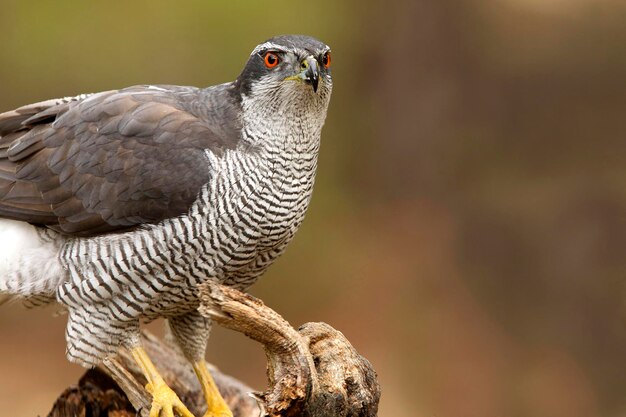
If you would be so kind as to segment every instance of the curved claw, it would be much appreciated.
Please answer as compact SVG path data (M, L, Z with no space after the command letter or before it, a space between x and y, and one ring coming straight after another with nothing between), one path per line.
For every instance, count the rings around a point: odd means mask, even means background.
M150 412L148 417L175 417L174 410L181 417L194 417L171 388L167 385L141 346L137 346L130 351L148 381L145 389L152 395L153 399Z
M181 417L194 417L192 413L185 406L174 391L164 383L154 384L148 383L145 388L152 394L153 400L150 412L149 417L175 417L174 410Z

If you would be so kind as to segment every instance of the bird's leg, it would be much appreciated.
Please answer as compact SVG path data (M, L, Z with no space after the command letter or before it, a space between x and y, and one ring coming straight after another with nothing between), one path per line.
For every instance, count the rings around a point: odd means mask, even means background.
M204 417L233 417L233 415L225 401L219 392L217 387L208 369L204 360L199 360L192 365L202 388L207 404L207 410Z
M189 411L176 394L165 382L143 348L139 346L131 349L132 356L141 369L148 382L146 388L153 398L149 417L175 417L174 410L180 417L194 417L193 414Z
M171 335L173 341L181 350L186 358L192 365L198 379L207 403L207 410L204 417L232 417L233 415L228 406L220 394L204 360L206 348L206 344L211 330L211 321L203 316L196 310L179 316L172 317L168 317L166 331L166 339Z

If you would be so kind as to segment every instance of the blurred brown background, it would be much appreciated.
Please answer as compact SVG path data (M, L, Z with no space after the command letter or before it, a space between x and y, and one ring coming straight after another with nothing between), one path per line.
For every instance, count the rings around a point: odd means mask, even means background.
M308 217L289 251L251 291L294 323L324 321L341 330L376 367L383 389L380 416L488 417L493 416L626 416L626 65L626 3L619 0L424 0L373 2L360 0L303 2L207 1L62 2L2 0L0 15L0 111L39 100L146 83L165 83L204 86L235 79L253 46L274 34L306 32L332 45L335 89L324 134L318 181ZM26 311L14 304L0 309L0 414L14 417L45 415L59 392L83 372L64 359L64 317L53 317L54 309ZM210 342L208 359L258 389L264 388L264 358L260 348L243 337L217 328Z

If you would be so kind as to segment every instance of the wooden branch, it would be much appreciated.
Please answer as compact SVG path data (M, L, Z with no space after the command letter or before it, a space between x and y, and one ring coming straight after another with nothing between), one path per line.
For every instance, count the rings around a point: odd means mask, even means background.
M201 303L200 312L224 327L240 332L264 345L268 363L269 388L258 396L268 416L300 416L375 417L377 413L380 391L375 371L367 360L358 354L341 332L324 323L306 323L297 332L277 313L264 305L262 301L229 287L210 281L201 288Z
M78 385L66 389L56 401L48 417L69 417L82 416L105 417L148 416L151 403L151 397L144 387L147 382L128 350L121 349L117 358L108 360L96 368L88 371L79 381ZM206 404L199 384L191 366L177 350L145 330L142 334L144 348L159 370L165 381L179 396L192 413L197 416L202 416L206 410ZM207 364L224 398L236 417L257 417L261 414L257 402L249 393L253 391L250 387L235 379L222 373L212 365Z
M308 323L295 330L279 315L254 297L211 281L202 287L200 312L222 326L243 333L264 346L268 362L268 388L262 393L253 393L249 387L209 365L220 391L236 417L290 417L294 416L311 417L333 416L342 417L375 417L377 413L380 391L375 372L369 362L357 353L342 333L323 323ZM100 367L86 372L77 385L69 388L57 399L48 417L92 416L97 417L125 417L138 415L147 416L152 399L144 387L146 381L129 353L121 349L117 358L105 361ZM176 349L144 331L143 336L144 347L164 378L194 415L201 416L207 409L193 369Z

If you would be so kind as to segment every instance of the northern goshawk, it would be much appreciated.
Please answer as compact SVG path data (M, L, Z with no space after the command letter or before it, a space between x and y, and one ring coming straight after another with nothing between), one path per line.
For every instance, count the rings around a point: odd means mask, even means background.
M332 90L330 47L308 36L292 35L275 37L255 47L236 81L207 88L147 85L40 102L0 114L0 293L33 306L56 301L68 309L67 356L72 361L91 368L123 346L129 349L145 374L153 400L150 416L192 415L163 380L140 345L139 323L166 316L171 333L199 376L208 404L207 416L232 415L217 390L203 360L211 323L198 313L198 285L212 279L246 290L283 251L302 221L312 193L322 130Z

